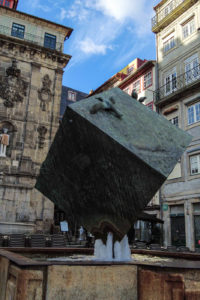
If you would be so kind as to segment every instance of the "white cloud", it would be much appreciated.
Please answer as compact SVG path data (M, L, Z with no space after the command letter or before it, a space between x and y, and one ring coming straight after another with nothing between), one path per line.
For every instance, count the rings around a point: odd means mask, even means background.
M45 5L41 5L39 4L37 8L42 10L42 11L46 12L46 13L51 11L51 8L50 7Z
M33 11L31 12L33 12L37 9L39 9L46 13L51 11L51 7L47 5L41 4L40 5L40 0L29 0L24 4L29 8L29 12Z
M69 24L75 29L67 47L66 51L73 56L73 63L79 62L93 55L105 55L109 49L115 53L114 49L118 49L118 54L120 53L125 57L133 57L145 39L148 39L151 33L150 20L153 12L152 7L158 0L75 0L69 1L63 0L59 0L52 2L52 7L59 9L59 21L61 21L67 26ZM119 56L119 60L121 60L123 56ZM119 43L119 37L122 44ZM33 1L38 2L38 0L34 0Z
M67 10L63 8L61 8L60 16L60 20L63 21L67 16Z
M145 10L145 4L148 2L145 0L96 0L86 0L86 3L88 7L92 7L100 11L105 15L112 17L118 21L123 21L127 19L128 18L133 19L138 18L138 13L141 14L146 11Z
M93 14L96 12L100 12L102 15L111 17L117 21L118 21L122 22L127 20L128 19L139 19L141 15L144 15L148 8L152 6L152 2L150 4L148 0L91 0L75 0L68 11L68 16L70 19L72 13L73 17L75 17L81 19L83 14L84 15L88 15L88 11L89 12Z
M106 54L106 50L111 47L104 45L106 44L95 44L95 43L91 38L87 38L84 40L79 42L80 48L84 53L89 54Z
M75 0L73 4L66 10L66 9L62 7L60 10L60 19L63 21L65 18L70 19L76 19L77 21L81 21L86 19L86 17L88 17L89 12L88 7L85 6L85 0L82 1L82 2L79 0ZM57 3L54 4L57 6Z

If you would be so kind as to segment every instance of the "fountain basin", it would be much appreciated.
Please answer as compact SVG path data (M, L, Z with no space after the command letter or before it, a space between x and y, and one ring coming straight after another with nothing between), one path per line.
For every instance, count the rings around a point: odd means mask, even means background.
M154 299L193 300L200 299L200 263L198 254L178 254L179 258L173 258L173 253L168 254L162 253L164 259L159 255L159 251L153 251L145 252L144 257L147 253L157 255L159 259L151 259L137 260L126 263L120 262L80 261L50 261L46 258L68 255L73 253L80 254L92 254L92 249L29 249L12 249L12 251L0 250L0 300L42 300L46 299L51 300L80 300L99 300L105 299L114 300L119 299L132 300L156 300ZM139 253L139 249L135 252Z

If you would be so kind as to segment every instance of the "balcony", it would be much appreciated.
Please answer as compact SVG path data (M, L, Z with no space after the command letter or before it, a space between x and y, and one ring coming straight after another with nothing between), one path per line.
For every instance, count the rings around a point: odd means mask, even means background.
M18 30L8 27L1 25L0 26L0 35L10 36L14 38L19 40L23 40L27 42L53 50L56 50L62 53L63 47L62 43L58 42L56 42L56 39L52 40L47 36L48 37L45 36L43 37L31 34L25 31L23 31L23 28L19 28Z
M154 92L154 102L156 105L160 106L164 103L171 102L178 99L183 96L194 91L200 87L200 65L198 64L192 69L191 69L177 77L174 77L164 85L162 86Z
M157 13L152 19L152 31L155 33L157 33L163 29L167 26L173 21L177 18L184 12L197 2L199 1L197 0L172 0L163 8L157 12Z

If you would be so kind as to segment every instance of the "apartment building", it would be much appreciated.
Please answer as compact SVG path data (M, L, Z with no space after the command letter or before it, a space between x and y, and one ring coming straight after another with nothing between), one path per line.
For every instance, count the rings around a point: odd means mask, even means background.
M191 143L179 161L163 186L161 190L161 199L162 215L164 222L164 245L186 246L193 250L200 247L200 64L200 2L196 0L162 0L154 9L156 14L152 21L152 31L156 34L158 71L159 86L155 94L155 103L159 112L165 116L171 123L192 135L193 139Z
M154 98L154 94L156 87L156 61L152 60L145 60L135 69L134 69L129 73L127 75L124 79L118 82L116 86L118 87L130 95L134 89L136 91L138 95L138 99L142 97L146 97L146 98L143 102L143 104L147 106L152 110L156 111L156 108L153 102ZM136 61L139 60L137 57Z

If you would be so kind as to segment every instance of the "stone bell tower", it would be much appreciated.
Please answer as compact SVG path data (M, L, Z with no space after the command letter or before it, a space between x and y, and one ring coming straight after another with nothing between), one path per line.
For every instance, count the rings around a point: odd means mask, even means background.
M18 1L12 1L0 0L0 123L0 233L12 233L33 232L37 230L47 231L53 219L54 205L34 188L36 179L41 165L45 158L58 127L59 119L63 70L70 60L71 56L63 53L64 41L71 35L72 29L16 10Z

